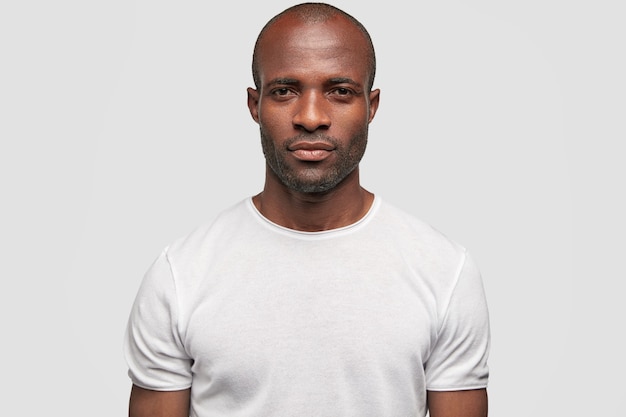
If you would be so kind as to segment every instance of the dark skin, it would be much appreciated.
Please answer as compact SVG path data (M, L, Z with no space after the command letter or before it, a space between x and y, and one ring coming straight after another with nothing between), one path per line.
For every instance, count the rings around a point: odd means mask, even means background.
M169 392L149 390L133 385L131 392L129 406L129 417L189 417L190 389Z
M163 392L148 390L133 386L128 417L189 417L189 410L190 390ZM483 389L473 390L442 392L428 391L427 396L430 417L486 417L488 412L487 390Z
M486 389L479 389L475 390L449 391L443 392L427 391L427 399L429 411L431 417L487 417L488 413L488 398Z
M363 135L367 136L367 127L373 119L379 104L379 90L368 90L369 67L366 54L367 44L364 35L347 19L339 15L324 23L304 24L292 15L286 15L275 23L262 38L259 51L260 89L248 88L248 106L252 117L259 125L265 137L266 175L263 191L253 198L254 205L270 221L292 229L304 231L330 230L353 224L364 216L371 206L374 196L360 185L358 163L365 146ZM190 390L167 392L151 391L134 386L131 393L129 417L188 417ZM427 393L430 417L487 417L487 393L485 389ZM321 192L306 192L299 188L333 177L337 181L332 187ZM295 185L286 185L285 177L291 179ZM352 163L354 169L342 169ZM302 137L294 142L288 139Z
M287 15L274 25L263 37L263 43L275 47L259 49L260 90L248 89L248 107L253 118L271 139L273 149L283 154L283 161L296 178L322 179L340 163L340 148L364 151L365 144L354 138L367 135L367 127L375 115L379 100L379 90L368 91L366 87L369 75L366 55L361 52L366 48L364 36L345 19L337 17L323 24L306 25ZM307 231L329 230L351 224L363 217L372 204L373 195L360 186L358 165L335 186L324 192L303 192L285 184L278 173L270 165L266 152L267 164L264 190L252 200L264 216L276 223L292 229ZM327 135L337 140L337 149L317 149L312 144L309 153L300 155L285 143L286 139L299 135L312 135ZM302 140L311 145L312 140Z

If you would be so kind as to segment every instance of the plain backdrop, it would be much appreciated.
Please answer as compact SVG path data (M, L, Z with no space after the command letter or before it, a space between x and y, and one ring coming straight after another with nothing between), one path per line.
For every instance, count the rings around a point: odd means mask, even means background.
M371 126L369 147L361 166L363 186L426 221L469 249L481 267L490 308L492 332L490 416L622 416L625 369L623 257L625 252L624 148L626 103L625 12L622 1L374 1L344 0L333 3L360 19L373 36L379 63L375 87L382 89L379 113ZM247 112L246 87L251 86L250 59L257 33L270 17L295 3L280 0L227 2L154 0L46 1L4 1L0 6L0 153L1 209L0 372L3 380L0 415L125 416L130 385L121 349L127 316L144 272L165 245L262 188L264 168L257 128Z

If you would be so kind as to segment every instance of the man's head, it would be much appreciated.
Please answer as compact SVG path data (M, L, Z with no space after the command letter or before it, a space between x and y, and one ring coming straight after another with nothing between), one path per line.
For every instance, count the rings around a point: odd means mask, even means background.
M278 20L284 16L290 14L297 17L304 23L322 23L333 17L340 16L344 17L362 32L367 42L367 49L362 52L368 53L369 76L367 89L370 90L373 86L376 70L376 59L374 47L370 36L367 30L359 21L349 14L331 5L323 3L303 3L289 8L270 19L262 29L258 37L254 48L252 64L252 73L254 82L257 89L260 89L258 54L260 43L266 31Z
M306 3L288 9L275 17L263 28L255 46L253 67L256 89L248 88L248 105L252 116L260 127L263 149L268 167L268 179L297 192L318 193L332 189L349 177L358 183L358 165L366 148L368 127L377 109L379 90L371 91L375 70L375 59L371 40L363 26L350 16L328 4Z

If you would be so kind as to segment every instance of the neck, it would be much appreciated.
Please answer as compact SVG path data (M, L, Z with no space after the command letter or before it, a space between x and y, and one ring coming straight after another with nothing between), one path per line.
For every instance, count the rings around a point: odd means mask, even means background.
M269 220L284 227L296 230L312 232L336 229L350 225L363 218L370 208L374 198L373 194L361 187L359 182L358 167L333 189L323 193L302 193L289 189L279 182L266 178L264 190L253 198L253 202L261 214Z

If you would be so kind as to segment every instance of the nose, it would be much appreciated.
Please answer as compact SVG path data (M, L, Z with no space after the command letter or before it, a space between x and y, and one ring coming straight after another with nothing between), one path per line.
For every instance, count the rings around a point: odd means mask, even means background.
M319 129L328 129L331 123L327 108L328 102L321 92L311 91L304 92L298 101L298 107L293 119L294 128L309 132L313 132Z

